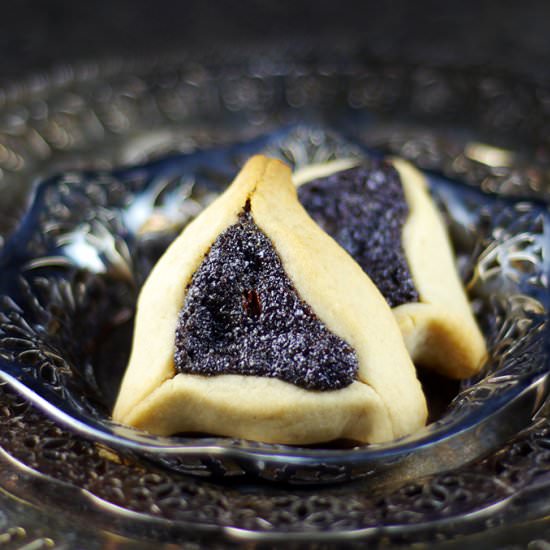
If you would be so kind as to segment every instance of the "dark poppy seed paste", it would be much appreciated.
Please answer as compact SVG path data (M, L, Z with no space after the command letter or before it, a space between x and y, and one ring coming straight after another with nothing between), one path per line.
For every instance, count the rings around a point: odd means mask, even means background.
M371 165L349 169L302 185L298 190L299 200L318 225L339 243L357 262L369 276L392 307L420 300L414 284L402 246L401 233L408 214L408 208L397 169L385 162L373 160Z
M219 235L190 283L184 305L179 315L176 333L175 365L178 372L204 375L235 374L278 378L309 390L333 390L342 388L352 383L356 377L358 362L354 350L343 340L330 332L300 297L284 270L280 259L269 239L257 226L249 213L244 212L238 222Z

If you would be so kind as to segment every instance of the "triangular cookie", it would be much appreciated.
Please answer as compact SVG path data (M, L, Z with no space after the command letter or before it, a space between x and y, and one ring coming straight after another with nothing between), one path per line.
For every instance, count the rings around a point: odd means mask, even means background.
M393 315L380 293L350 256L313 222L299 203L288 166L259 155L248 162L231 186L184 230L159 261L144 286L139 299L132 352L113 415L116 420L163 436L183 432L203 432L277 443L303 444L347 438L364 442L382 442L413 432L426 422L425 399Z
M372 279L386 298L397 319L409 352L415 363L432 368L452 378L465 378L477 373L484 363L486 352L484 340L474 318L454 264L451 246L442 220L429 195L424 177L410 164L400 159L384 160L372 160L362 164L357 160L342 159L335 162L307 167L294 175L300 200L306 209L321 227L346 249Z

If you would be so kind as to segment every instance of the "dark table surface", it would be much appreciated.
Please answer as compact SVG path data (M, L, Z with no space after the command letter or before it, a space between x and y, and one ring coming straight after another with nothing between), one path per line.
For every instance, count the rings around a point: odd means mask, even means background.
M19 0L3 6L0 19L0 79L5 82L32 71L75 60L119 56L148 56L173 51L189 50L223 52L229 47L242 52L291 48L321 50L329 54L352 44L363 48L365 55L423 63L497 67L503 70L550 78L550 40L547 28L550 17L550 3L542 1L520 2L507 0L463 1L442 2L434 0L348 1L292 1L242 0L235 2L216 0L207 1L129 0L83 2Z

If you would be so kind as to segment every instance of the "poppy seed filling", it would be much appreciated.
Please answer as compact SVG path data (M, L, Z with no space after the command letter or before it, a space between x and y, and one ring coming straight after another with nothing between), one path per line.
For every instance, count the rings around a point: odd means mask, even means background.
M335 390L350 385L356 378L358 362L355 352L345 341L330 332L298 294L271 242L255 223L250 213L245 210L240 216L238 222L219 235L191 280L177 323L175 361L176 371L209 376L223 374L251 375L277 378L309 390Z
M373 160L371 166L361 166L340 172L302 185L298 190L299 201L320 227L338 242L356 261L369 276L392 308L405 303L419 301L418 291L415 287L403 249L401 235L409 211L398 172L394 167L383 161Z

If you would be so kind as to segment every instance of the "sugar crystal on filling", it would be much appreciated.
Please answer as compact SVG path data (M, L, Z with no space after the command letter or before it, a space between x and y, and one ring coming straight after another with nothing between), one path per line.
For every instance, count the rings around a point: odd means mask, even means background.
M419 295L414 283L402 245L401 235L408 213L408 207L397 169L385 161L372 160L370 166L365 165L339 172L330 176L309 182L299 187L298 196L301 203L317 224L340 244L356 261L369 276L392 308L405 303L419 301Z
M358 362L354 349L342 339L330 332L298 294L270 240L256 225L250 213L245 209L236 223L219 235L191 280L177 323L175 361L178 372L209 376L224 374L252 375L277 378L309 390L333 390L342 388L352 383L357 376Z

